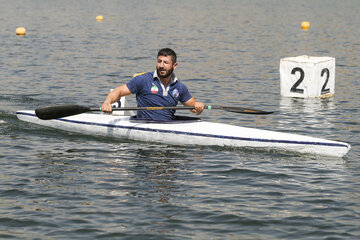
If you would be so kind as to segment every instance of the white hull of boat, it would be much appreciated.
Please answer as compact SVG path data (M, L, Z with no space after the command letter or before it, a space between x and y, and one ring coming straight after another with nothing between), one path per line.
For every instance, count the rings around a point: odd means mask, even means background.
M300 153L339 157L345 156L352 146L346 143L293 134L242 127L226 124L198 121L194 122L164 123L147 123L130 121L128 116L117 116L105 114L101 114L85 113L64 118L52 120L41 120L37 118L34 111L23 110L16 113L20 120L67 131L91 135L107 136L117 138L141 141L156 142L177 145L197 145L218 146L241 147L256 148L285 151Z

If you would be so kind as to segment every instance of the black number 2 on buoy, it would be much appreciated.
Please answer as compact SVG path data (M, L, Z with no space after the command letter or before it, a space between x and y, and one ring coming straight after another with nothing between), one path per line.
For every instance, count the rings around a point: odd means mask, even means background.
M316 97L324 98L333 96L335 92L335 59L330 57L316 57L301 56L297 57L293 57L281 59L280 64L280 76L281 96L294 97L309 98Z

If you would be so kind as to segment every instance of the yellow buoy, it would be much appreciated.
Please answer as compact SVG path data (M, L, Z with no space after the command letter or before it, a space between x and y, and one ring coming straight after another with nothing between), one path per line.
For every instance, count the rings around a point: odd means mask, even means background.
M96 17L97 22L98 21L102 21L103 20L103 16L101 15L100 15Z
M307 30L309 29L310 25L311 24L307 21L305 21L301 23L301 25L302 29Z
M19 27L17 28L16 29L16 35L25 35L26 33L26 29L23 27Z

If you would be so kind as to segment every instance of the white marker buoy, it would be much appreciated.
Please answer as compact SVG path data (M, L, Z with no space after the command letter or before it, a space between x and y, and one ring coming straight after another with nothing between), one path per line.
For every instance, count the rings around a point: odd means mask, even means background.
M20 27L16 28L16 35L26 35L26 29L23 27Z
M312 98L315 97L324 98L333 96L335 93L335 58L329 57L311 57L304 55L306 56L291 57L280 59L280 79L281 95L288 97Z

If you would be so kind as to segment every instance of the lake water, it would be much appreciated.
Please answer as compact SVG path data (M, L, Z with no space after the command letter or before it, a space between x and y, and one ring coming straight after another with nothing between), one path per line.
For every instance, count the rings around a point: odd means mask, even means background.
M50 1L0 0L0 160L0 239L317 239L360 239L360 136L360 89L360 2L355 0L319 0L289 1L284 0L140 1ZM163 47L172 47L178 54L179 67L176 72L197 99L206 103L247 107L276 112L272 115L260 116L243 115L219 111L205 112L201 115L204 120L272 130L297 133L351 143L353 149L343 158L337 158L235 149L188 146L174 146L95 137L49 129L19 121L14 113L18 110L33 109L41 106L69 103L98 106L102 103L110 89L128 81L133 74L154 69L157 51ZM279 59L300 55L336 57L336 92L334 97L326 99L299 99L280 97ZM15 29L21 26L27 29L27 36L16 36ZM310 21L310 29L306 32L299 27L302 21ZM128 97L128 105L135 105L134 97ZM104 15L104 21L96 21L96 15Z

